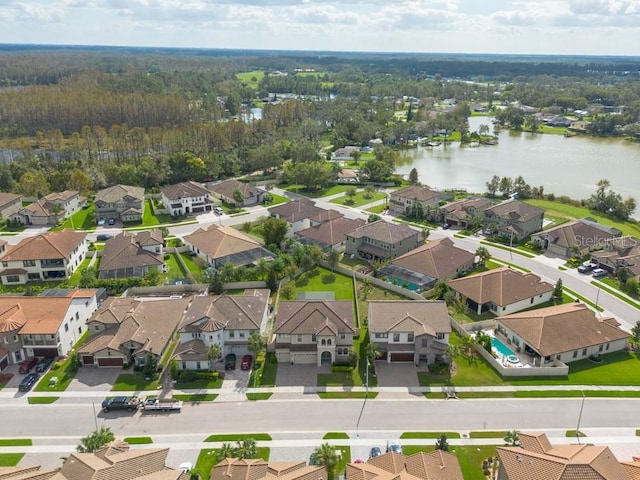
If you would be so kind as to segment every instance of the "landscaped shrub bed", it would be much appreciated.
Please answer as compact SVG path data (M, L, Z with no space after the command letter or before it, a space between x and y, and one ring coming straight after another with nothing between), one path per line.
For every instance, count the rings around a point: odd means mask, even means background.
M192 382L198 380L209 380L213 381L224 378L224 372L212 372L204 370L178 370L174 375L174 380L181 382Z

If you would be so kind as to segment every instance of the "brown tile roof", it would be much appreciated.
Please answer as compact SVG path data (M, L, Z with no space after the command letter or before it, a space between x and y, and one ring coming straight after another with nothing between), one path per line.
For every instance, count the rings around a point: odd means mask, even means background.
M536 236L550 238L553 243L559 246L570 249L575 246L587 246L585 245L579 245L578 239L587 239L595 245L599 244L620 234L619 230L596 223L585 219L568 222L538 233L533 235Z
M438 450L429 453L421 452L408 456L391 452L371 459L366 463L349 463L346 467L346 480L465 480L455 454Z
M582 445L568 445L553 448L544 435L543 439L526 439L527 435L521 433L520 437L525 439L525 443L518 447L498 447L497 452L503 469L510 480L630 480L624 468L618 461L608 447L604 446Z
M514 332L526 342L544 356L550 356L599 344L628 338L629 334L617 327L614 319L598 319L595 315L586 305L579 303L560 305L507 315L496 319Z
M355 333L354 322L353 303L349 301L289 301L280 303L276 317L274 331L275 333L296 334L319 334L326 329L333 335L340 333Z
M273 255L265 249L255 240L243 234L234 228L222 225L213 224L206 229L201 228L190 234L184 237L184 241L193 246L211 258L216 259L243 252L260 248L264 249L265 257L272 257Z
M511 219L512 221L525 222L533 218L544 214L544 209L531 205L516 199L509 199L486 209L485 212L491 212L501 218Z
M239 189L242 194L244 199L253 198L263 191L248 183L242 182L235 179L229 179L206 187L212 192L217 193L226 197L233 199L234 192Z
M325 246L329 246L344 242L346 238L345 234L367 223L361 219L350 219L343 216L338 217L307 229L296 232L296 236L304 238L308 240Z
M391 264L438 279L453 276L457 269L475 260L475 254L454 246L451 238L443 238L438 240L432 241L400 256L391 262Z
M469 198L455 201L448 203L441 207L441 210L446 213L462 219L468 216L468 210L472 209L476 211L482 211L492 205L491 201L485 198Z
M269 462L259 459L246 459L228 458L223 460L212 468L210 480L275 480L276 478L282 480L327 480L327 473L325 467L307 465L305 461L295 462Z
M400 241L409 239L417 235L421 235L419 232L404 224L394 224L381 220L363 225L355 229L347 234L348 237L359 238L369 238L389 244L394 244Z
M206 332L217 331L223 328L230 330L260 330L264 314L269 301L270 290L247 290L244 295L196 296L191 303L185 315L182 331L197 331ZM247 294L251 292L256 292L256 294Z
M75 248L81 244L86 238L86 234L65 229L61 231L50 232L23 239L16 245L8 249L6 253L0 258L0 261L15 261L28 260L51 259L64 259L68 258Z
M323 213L325 210L319 207L317 207L313 201L305 198L304 198L276 206L268 209L269 213L274 216L276 215L290 223L294 223L298 221L315 217Z
M447 333L451 332L450 318L444 301L397 300L381 301L368 301L368 316L369 328L371 332L413 332L416 336L426 334L433 336L437 333Z
M0 467L0 480L55 480L58 476L58 469L53 469L41 470L39 466L13 466L11 467Z
M633 460L628 462L620 462L629 477L630 480L640 480L640 458L636 457L633 457Z
M142 187L119 184L97 191L94 202L116 203L120 201L125 197L130 197L134 199L138 199L144 202L144 193L145 189Z
M208 361L208 348L201 339L194 339L187 342L181 343L177 346L174 355L174 359L181 361Z
M546 293L553 291L554 286L532 273L523 273L508 267L502 267L466 277L448 281L448 286L469 299L479 304L492 302L499 306L505 306Z
M151 298L145 299L139 299L131 297L109 297L100 307L88 323L98 322L103 324L107 327L105 331L90 337L80 350L82 353L93 354L107 348L129 354L129 349L121 346L126 342L133 341L141 346L135 353L152 351L157 354L162 352L181 323L184 312L189 304L190 298L168 299L164 298L160 299Z
M189 181L162 187L161 192L170 200L175 200L183 198L196 197L204 197L208 196L210 192L201 184L193 181Z
M0 208L1 208L9 204L11 204L17 201L20 201L22 197L21 195L5 192L0 192Z
M0 296L0 332L10 332L20 329L20 334L56 334L64 320L73 300L73 296L57 297ZM96 290L92 290L94 295Z
M160 254L156 254L143 249L139 239L147 244L151 238L151 234L144 232L137 234L133 234L126 232L125 231L106 241L104 248L99 267L99 272L122 269L129 267L139 267L152 266L162 267L164 260ZM155 244L162 243L162 239L161 241L154 240Z
M76 196L79 196L79 192L72 190L66 190L62 192L57 192L51 193L43 197L40 201L49 202L53 202L60 201L64 202L69 200Z
M390 193L390 197L392 198L396 197L415 200L423 202L424 201L429 201L434 199L439 198L439 192L432 190L425 186L412 185Z

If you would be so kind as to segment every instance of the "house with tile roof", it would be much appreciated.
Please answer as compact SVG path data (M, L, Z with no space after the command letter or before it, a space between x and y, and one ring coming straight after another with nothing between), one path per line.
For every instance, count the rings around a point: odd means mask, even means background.
M275 319L274 331L276 356L279 362L294 364L301 364L330 365L337 361L347 361L353 349L353 340L356 332L353 305L352 301L318 300L305 300L280 302Z
M109 297L87 323L91 335L78 351L82 364L100 367L117 367L121 368L125 365L143 366L149 353L159 360L170 345L173 337L181 325L184 313L190 302L189 298L123 297Z
M295 236L301 243L309 245L316 245L324 249L344 250L346 243L346 233L367 224L363 219L350 219L342 216L317 224L307 229L296 231Z
M387 276L387 281L401 285L405 285L412 290L426 290L432 287L436 281L453 279L471 270L475 264L475 254L454 246L453 241L447 237L431 241L398 257L380 269L381 276Z
M623 480L630 480L635 477L630 477L624 467L616 458L608 446L582 445L578 444L553 446L544 433L527 433L519 432L520 446L509 447L505 446L496 447L499 460L499 468L497 480L518 480L522 479L539 480L572 480L576 479Z
M431 364L442 357L447 348L451 331L451 322L445 301L421 301L417 300L407 301L400 300L388 301L368 301L368 314L369 340L379 346L382 353L378 360L384 360L388 363L403 362L411 362L418 366L422 361Z
M479 314L490 312L496 315L505 315L536 306L551 300L554 285L544 281L538 276L532 273L523 273L509 267L504 267L448 281L447 285L458 294L466 297L469 308Z
M98 191L95 196L94 203L96 210L96 218L112 219L125 222L134 222L141 221L144 214L145 203L144 192L144 187L119 184Z
M123 232L108 240L105 244L98 271L98 278L103 279L116 278L143 277L151 270L165 271L163 244L164 240L162 232L158 229L135 233Z
M264 197L267 191L254 186L249 183L241 182L235 179L230 179L207 186L213 197L218 199L225 203L239 207L246 207L263 203ZM239 191L242 196L242 201L239 205L234 196L236 191Z
M593 251L602 249L609 240L620 237L622 232L618 229L597 223L595 220L584 218L578 220L565 223L531 235L531 241L537 243L544 251L564 258L577 257L582 257Z
M18 212L22 207L22 196L17 194L5 192L0 192L0 219L12 218L12 216Z
M250 459L226 458L214 466L211 471L210 480L239 480L243 479L260 480L327 480L327 469L323 466L309 465L304 461L270 462L260 459Z
M222 357L232 353L239 357L250 353L248 347L248 339L253 333L264 334L266 329L270 300L270 291L266 289L248 289L241 295L195 296L185 313L184 320L179 332L180 342L173 356L179 369L200 370L213 369L213 364L208 357L208 349L213 344L217 344L221 347Z
M315 202L307 198L302 198L291 202L278 205L268 209L268 211L273 218L285 220L291 226L286 236L292 236L299 231L311 228L312 227L343 216L342 214L334 210L326 210L315 205Z
M8 247L5 253L0 256L0 262L2 266L0 273L0 280L3 285L11 285L24 284L31 281L54 280L64 280L69 278L80 265L85 258L87 251L87 241L85 233L66 229L61 231L48 232L23 239L16 245Z
M408 215L423 218L428 212L437 210L441 200L445 199L443 194L428 187L419 185L410 185L410 186L391 192L389 196L389 213L398 216Z
M75 289L62 292L60 296L0 296L0 342L7 352L5 366L0 358L0 370L11 364L17 364L29 357L55 357L67 355L74 345L87 330L87 321L98 308L98 291L94 289Z
M204 260L206 264L214 268L220 268L227 263L231 263L236 266L243 266L252 264L263 258L271 259L276 256L253 239L233 228L222 225L214 224L206 228L200 228L183 238L185 245L189 247L190 251Z
M625 270L628 276L637 280L640 279L640 239L630 236L609 239L604 242L604 247L602 251L597 251L592 254L592 259L596 261L599 267L605 269L616 276L621 270Z
M483 210L483 228L492 232L513 239L513 241L519 241L533 234L542 230L544 211L543 209L526 203L516 199L509 199Z
M27 225L36 225L40 226L57 225L59 221L72 215L79 210L84 204L86 199L81 197L78 191L65 190L67 191L48 194L39 200L21 209L13 215L13 219Z
M394 224L380 220L361 226L346 234L346 254L371 261L385 260L395 258L416 248L425 242L421 232L403 224Z
M505 337L508 345L513 345L517 351L521 351L531 356L537 365L548 366L556 362L568 363L587 358L593 355L599 355L625 350L630 334L621 329L614 318L599 318L583 303L573 303L554 306L501 316L496 319L498 333Z
M481 197L477 198L471 198L463 199L447 203L439 209L440 217L438 220L449 225L453 228L467 229L473 226L481 227L484 219L483 211L494 204L489 199Z
M370 459L365 463L347 463L345 475L347 480L464 480L461 468L455 454L441 450L435 450L431 452L419 452L412 455L406 455L390 452Z
M161 200L164 207L171 216L186 216L200 214L210 212L215 205L220 205L220 202L211 196L211 192L200 183L192 181L188 181L166 186L161 188Z

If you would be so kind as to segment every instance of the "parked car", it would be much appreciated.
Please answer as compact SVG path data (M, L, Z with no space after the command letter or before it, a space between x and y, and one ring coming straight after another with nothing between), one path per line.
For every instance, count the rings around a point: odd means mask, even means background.
M592 272L592 276L597 278L598 277L602 277L607 275L609 273L605 270L600 268L594 268Z
M445 230L450 228L450 224L446 223L444 223L442 228L445 229Z
M106 241L112 238L112 236L108 234L100 234L96 236L97 241L101 242Z
M250 370L252 362L252 356L250 355L244 355L241 360L241 370Z
M193 468L193 463L189 462L184 462L180 464L178 468L180 470L184 473L190 473L190 472Z
M46 371L49 366L53 363L54 359L54 357L44 357L37 363L36 368L35 367L36 372L42 372Z
M29 374L23 378L19 385L19 391L24 392L26 392L30 390L36 382L39 377L40 376L36 373L31 373Z
M100 217L98 220L97 225L100 226L104 226L106 221L105 220L104 218Z
M38 358L36 357L32 357L32 358L24 361L20 364L19 371L20 374L24 374L28 373L36 366L38 362Z
M380 447L372 447L370 451L369 459L370 458L374 458L379 456L382 455L382 452Z
M400 443L399 440L393 439L395 440L388 440L387 443L387 447L386 449L387 453L392 452L399 453L397 454L402 454L402 448Z
M234 370L236 366L236 355L232 353L229 354L225 356L225 370Z
M115 219L111 218L108 221L108 225L112 226L115 225Z
M223 215L224 212L221 207L214 207L214 209L213 210L216 215Z
M587 273L591 272L592 268L590 265L586 264L581 264L583 265L578 266L577 271L580 273Z

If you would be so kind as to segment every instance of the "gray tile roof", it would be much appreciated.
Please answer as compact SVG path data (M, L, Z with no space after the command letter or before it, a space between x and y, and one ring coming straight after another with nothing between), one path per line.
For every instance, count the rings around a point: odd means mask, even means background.
M366 224L347 233L347 237L360 238L369 238L389 244L393 244L413 237L421 233L404 224L393 224L383 220L379 220L374 222Z
M274 333L295 334L319 334L327 328L333 336L338 333L354 333L355 329L353 305L352 301L287 301L280 303L275 321Z
M183 198L198 197L204 197L208 196L210 192L201 184L193 181L189 181L162 187L161 192L170 200L175 200Z
M368 301L368 322L370 332L413 332L416 336L424 334L434 335L438 333L451 333L451 321L444 301L396 300Z

